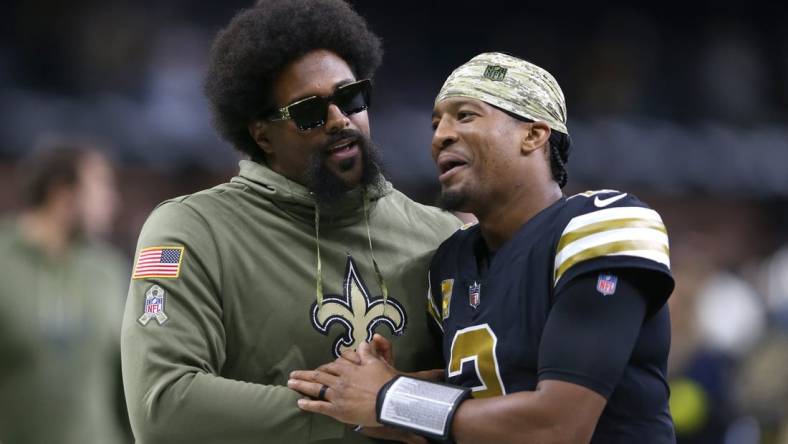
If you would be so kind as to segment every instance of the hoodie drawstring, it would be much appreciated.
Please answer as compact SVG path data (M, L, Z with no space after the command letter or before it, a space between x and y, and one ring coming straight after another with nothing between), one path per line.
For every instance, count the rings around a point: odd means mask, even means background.
M388 298L388 293L387 286L374 255L374 251L372 241L369 223L368 202L366 189L364 189L362 193L364 218L366 227L371 256L377 280L382 292L383 300L383 315L385 318L385 311L388 304L387 300Z
M374 269L379 286L381 290L384 304L383 309L383 314L385 317L385 311L388 304L388 289L379 266L375 258L369 223L369 214L366 189L362 194L364 219L366 228L369 246ZM319 206L316 201L315 206L315 237L317 261L316 280L316 297L319 308L322 308L323 298L322 271L322 263L320 251L319 227L320 221Z
M316 296L319 309L322 308L323 297L322 276L322 265L320 251L319 228L320 218L319 211L319 207L317 203L315 203L315 230L316 248L317 260L316 283Z

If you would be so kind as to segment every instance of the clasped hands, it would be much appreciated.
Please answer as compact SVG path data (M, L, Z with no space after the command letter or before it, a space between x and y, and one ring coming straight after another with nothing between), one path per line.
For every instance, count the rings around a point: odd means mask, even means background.
M329 416L343 423L364 426L362 433L377 438L398 439L410 443L427 442L423 438L383 427L377 422L375 409L378 392L384 384L401 373L393 367L393 350L390 342L376 333L370 343L364 342L358 347L357 351L347 350L333 362L321 366L315 370L299 370L291 372L287 387L313 399L298 399L298 406L303 410ZM439 380L442 376L443 370L428 370L410 375L424 379Z

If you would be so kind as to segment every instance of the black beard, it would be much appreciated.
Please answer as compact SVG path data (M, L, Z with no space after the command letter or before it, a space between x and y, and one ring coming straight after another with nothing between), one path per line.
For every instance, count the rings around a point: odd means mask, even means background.
M437 200L437 206L442 209L448 211L462 211L469 197L460 191L442 191Z
M328 147L343 139L352 138L356 140L360 153L359 157L342 160L339 165L340 170L347 171L353 168L356 162L362 162L362 173L359 186L364 187L379 187L383 186L381 161L378 150L370 138L357 131L346 129L337 133L310 157L310 166L306 173L305 180L306 187L313 193L317 201L321 204L329 204L336 201L346 192L350 189L343 181L332 173L326 166L325 160L328 156Z

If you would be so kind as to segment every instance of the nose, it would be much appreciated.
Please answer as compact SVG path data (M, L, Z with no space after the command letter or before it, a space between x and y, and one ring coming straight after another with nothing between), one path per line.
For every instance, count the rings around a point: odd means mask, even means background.
M339 131L348 127L350 122L348 117L340 110L336 104L330 102L327 112L326 131L331 134L335 133Z
M441 118L433 134L432 143L432 152L433 158L436 158L440 151L448 147L457 141L457 135L448 119Z

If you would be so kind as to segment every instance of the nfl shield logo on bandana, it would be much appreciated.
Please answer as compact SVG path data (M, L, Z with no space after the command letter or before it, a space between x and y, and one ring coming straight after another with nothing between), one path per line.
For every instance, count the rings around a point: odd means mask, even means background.
M160 326L167 321L169 317L164 313L165 295L164 289L157 285L153 285L145 294L144 312L138 320L143 326L148 324L149 321L154 317Z
M597 284L596 289L603 295L611 295L615 293L617 282L617 278L615 275L603 273L599 275Z
M475 310L480 303L480 284L475 282L469 286L469 303Z
M483 75L484 77L494 81L503 81L505 77L508 69L497 65L488 65L485 70Z

